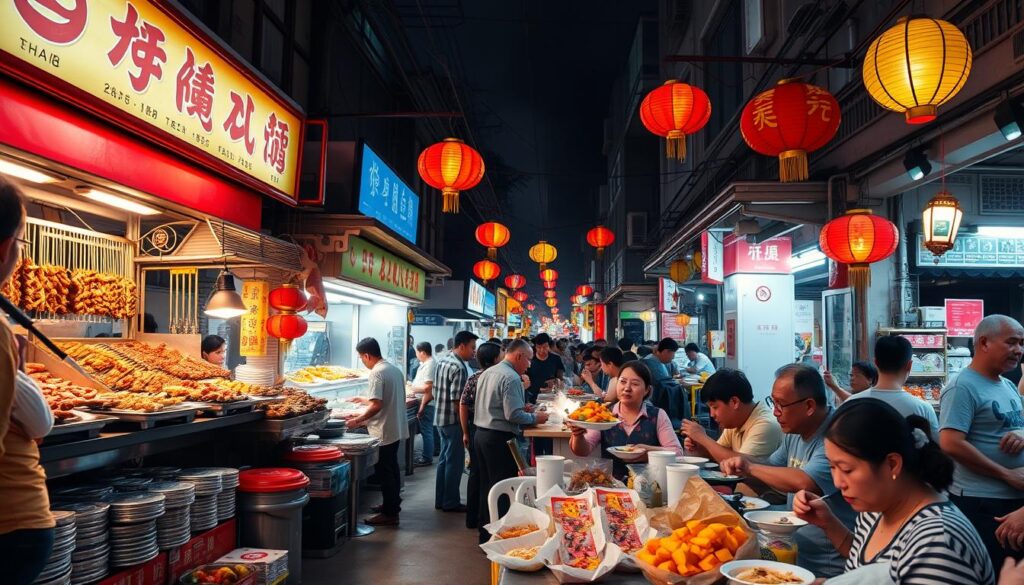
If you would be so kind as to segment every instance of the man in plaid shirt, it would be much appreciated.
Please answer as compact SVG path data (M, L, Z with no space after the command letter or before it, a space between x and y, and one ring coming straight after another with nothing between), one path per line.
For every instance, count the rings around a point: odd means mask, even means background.
M435 426L439 432L441 442L440 455L436 472L435 497L435 509L453 512L466 512L466 507L460 502L460 486L465 464L465 454L459 417L459 407L461 394L469 377L468 361L474 358L478 336L468 331L461 331L455 335L453 349L436 363L433 384L436 407Z

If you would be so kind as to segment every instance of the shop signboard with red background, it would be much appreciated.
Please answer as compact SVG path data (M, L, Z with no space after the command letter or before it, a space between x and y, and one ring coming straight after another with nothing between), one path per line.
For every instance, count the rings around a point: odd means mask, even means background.
M606 304L594 304L593 308L594 322L594 339L607 339Z
M682 344L687 340L686 327L676 322L677 313L660 313L661 338L669 337Z
M14 0L0 4L0 68L11 76L54 95L248 187L292 204L296 201L304 123L302 112L174 8L158 0L94 0L46 1ZM47 139L63 145L71 143L73 136L48 134ZM145 167L131 166L136 174Z
M726 357L733 360L736 356L736 319L726 319Z
M976 327L984 317L984 301L973 299L945 299L946 327L948 337L973 337Z
M791 239L784 237L771 238L758 243L752 243L741 237L729 236L725 239L723 258L725 276L740 273L786 274L791 273L790 263L792 252Z
M677 284L669 278L660 277L658 280L659 284L659 304L658 308L659 312L676 313L679 311L679 295Z

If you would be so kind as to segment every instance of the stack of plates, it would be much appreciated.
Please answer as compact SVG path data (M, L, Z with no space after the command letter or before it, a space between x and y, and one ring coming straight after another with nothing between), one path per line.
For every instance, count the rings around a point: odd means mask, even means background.
M103 484L83 484L59 489L51 492L53 501L64 502L81 502L88 503L109 501L110 497L114 494L114 488L109 485Z
M217 496L217 518L219 522L234 517L236 509L236 490L239 484L239 470L234 468L211 468L221 472L222 478L222 490Z
M136 492L115 494L110 503L110 566L115 567L126 567L146 562L156 557L159 553L156 519L165 514L165 496L160 493Z
M218 521L217 506L217 496L196 496L195 502L190 507L190 515L191 531L194 533L210 529L216 526Z
M181 546L187 543L191 535L190 508L195 499L195 485L189 482L167 481L150 483L149 491L165 495L165 514L156 520L157 528L157 539L160 550L166 550Z
M156 481L167 480L173 480L181 472L181 468L177 467L142 467L125 471L130 475L136 477L149 477Z
M214 496L220 493L223 488L221 468L191 468L189 469L183 469L178 475L177 479L181 481L192 482L195 486L195 492L196 496Z
M235 367L235 380L246 383L264 386L273 386L275 381L275 372L272 367L268 368L260 365L246 364Z
M110 566L115 568L131 566L147 562L159 555L156 521L152 520L146 522L110 526Z
M149 477L124 477L111 482L112 487L118 492L143 492L147 490L148 486L153 480Z
M69 585L71 581L72 565L72 555L75 549L76 534L75 513L71 511L53 511L52 514L56 522L54 541L50 555L44 568L34 582L35 584L56 585Z
M75 513L76 529L75 549L72 554L72 562L71 585L77 585L95 582L108 574L108 562L110 546L108 540L108 518L109 504L103 503L92 504L86 503L73 503L56 506L56 509Z

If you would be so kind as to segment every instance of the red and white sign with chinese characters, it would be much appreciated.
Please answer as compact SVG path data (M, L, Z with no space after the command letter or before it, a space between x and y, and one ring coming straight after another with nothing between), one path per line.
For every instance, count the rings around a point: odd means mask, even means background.
M736 355L736 346L737 342L736 337L736 319L726 319L726 329L725 333L726 337L726 357L729 359L735 359Z
M681 344L687 341L687 337L686 326L681 325L676 322L677 314L673 313L660 313L660 330L662 338L669 337Z
M791 272L790 264L792 248L790 239L786 237L771 238L759 243L748 243L745 238L740 238L733 236L728 236L724 243L724 276L740 273L787 274Z
M593 312L594 316L594 339L607 339L607 331L606 308L606 304L594 304Z
M984 317L984 301L972 299L945 299L945 306L947 336L952 337L973 337L976 327Z
M161 0L11 0L0 3L0 69L93 113L232 178L254 189L293 203L298 187L300 149L304 124L302 112L173 7Z
M669 278L659 277L659 305L658 310L662 312L675 313L679 312L679 306L680 294L676 283Z
M711 284L722 284L724 276L724 261L723 234L706 231L701 234L701 280L706 283Z

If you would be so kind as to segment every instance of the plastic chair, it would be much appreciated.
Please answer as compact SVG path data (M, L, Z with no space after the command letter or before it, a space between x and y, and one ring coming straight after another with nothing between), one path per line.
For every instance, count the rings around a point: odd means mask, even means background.
M488 510L490 522L496 522L499 518L499 514L498 503L501 496L507 496L511 502L516 501L518 490L525 483L532 480L535 485L535 477L515 477L502 480L493 485L488 494ZM501 570L500 566L492 562L491 565L491 585L497 585L500 578Z

